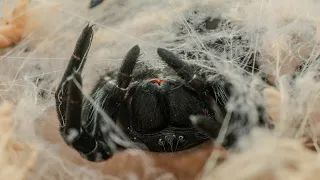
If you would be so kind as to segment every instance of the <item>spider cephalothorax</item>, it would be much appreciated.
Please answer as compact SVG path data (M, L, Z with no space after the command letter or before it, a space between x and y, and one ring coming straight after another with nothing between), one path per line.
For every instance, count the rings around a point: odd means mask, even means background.
M217 117L218 112L223 117L226 113L225 104L231 93L232 85L221 77L219 81L209 81L198 74L200 68L195 65L191 65L181 60L170 51L160 48L156 51L160 57L173 71L167 71L166 75L154 69L149 69L134 71L140 54L140 49L138 45L130 49L123 61L119 71L114 80L103 77L97 82L90 95L91 100L84 98L81 89L81 75L91 43L93 36L93 27L88 25L84 29L79 39L64 75L56 92L56 103L58 115L60 122L60 131L66 142L90 161L99 161L108 159L115 152L132 146L127 144L111 126L111 121L117 124L133 143L134 147L145 148L152 151L161 152L171 152L184 150L198 145L212 138L216 138L219 132L223 118ZM237 137L231 133L227 137L224 145L231 145ZM263 108L258 106L259 112L259 123L264 125L264 115ZM230 122L240 121L239 114L233 112ZM190 119L190 114L198 117L196 128ZM222 89L225 97L220 97L217 92ZM240 122L244 127L248 122Z

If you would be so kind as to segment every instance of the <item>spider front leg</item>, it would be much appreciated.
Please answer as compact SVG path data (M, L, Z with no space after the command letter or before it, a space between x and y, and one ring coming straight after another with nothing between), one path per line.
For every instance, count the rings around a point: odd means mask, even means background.
M92 119L86 119L90 117L85 114L93 114L87 111L86 105L91 104L88 100L83 99L81 87L82 85L81 73L87 58L88 51L89 51L93 36L93 31L92 26L87 25L84 29L78 40L73 54L55 94L56 108L57 108L58 118L60 122L60 131L61 135L67 144L75 149L87 160L98 162L110 158L116 149L123 146L123 144L117 144L122 141L116 141L108 136L114 132L108 131L101 131L101 125L105 122L110 122L110 118L108 115L100 118L100 122L95 122L94 126L97 129L93 129L87 126L86 122L91 122ZM131 75L135 62L139 55L139 47L135 46L127 55L117 79L118 79L118 85L114 87L113 91L106 94L106 98L109 97L107 109L102 109L109 113L115 113L117 104L112 103L117 102L122 100L125 94L123 89L127 87L131 79ZM99 112L97 110L90 112Z
M229 99L235 92L234 89L234 85L221 75L217 75L218 78L214 80L206 80L197 75L194 70L192 66L187 63L183 61L177 56L171 52L165 49L159 48L158 50L158 54L165 63L170 67L175 70L178 75L187 82L191 89L199 95L199 96L205 103L213 115L213 118L200 115L192 116L190 118L193 122L198 127L204 131L213 138L217 138L220 130L227 114L229 113L228 134L227 133L226 138L222 145L228 147L232 146L235 142L237 138L237 131L245 131L249 129L254 125L249 124L248 121L250 112L238 111L236 110L228 113L227 106ZM264 108L258 105L256 108L258 116L258 124L264 124L265 117ZM244 101L250 101L248 98ZM245 107L245 104L240 105Z
M74 70L81 74L83 68L87 58L87 54L90 47L93 36L93 32L92 25L90 28L89 23L83 30L77 42L73 53L71 59L70 59L64 74L58 87L55 93L56 108L58 112L58 118L60 122L60 126L64 126L65 122L65 118L67 102L67 89L68 87L67 82L67 78L71 76L72 75Z
M138 45L136 45L130 49L126 55L123 61L117 76L115 82L109 79L103 78L100 79L91 92L90 96L97 106L98 106L111 117L112 120L115 124L118 117L118 112L121 105L125 99L127 95L128 91L128 87L130 83L132 78L131 76L134 69L136 63L140 54L140 49ZM92 136L99 136L107 142L110 138L109 134L112 130L108 124L109 122L105 121L102 115L92 103L87 100L84 105L84 109L83 118L87 120L84 124Z
M93 137L81 126L82 110L82 101L83 97L82 93L80 89L82 84L81 75L93 37L93 31L92 26L87 25L82 32L77 42L75 49L60 83L55 94L55 98L58 116L60 123L60 131L61 135L65 141L68 145L73 147L83 156L90 161L99 161L107 159L111 156L107 146L104 146L103 143L98 141Z

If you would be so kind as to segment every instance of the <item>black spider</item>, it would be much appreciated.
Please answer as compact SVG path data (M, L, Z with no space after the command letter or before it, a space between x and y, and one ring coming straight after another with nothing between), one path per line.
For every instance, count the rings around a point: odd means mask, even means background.
M114 81L102 78L97 82L90 95L92 101L83 97L80 87L82 82L81 75L91 43L93 36L92 26L87 25L82 32L78 40L73 54L55 94L56 105L60 126L60 132L66 143L75 149L86 159L92 161L99 161L106 160L112 156L114 152L136 147L143 148L156 152L179 151L194 147L211 139L217 137L224 117L227 111L225 107L227 101L232 92L232 84L222 77L217 80L209 81L199 74L202 68L184 62L171 52L159 47L157 51L161 58L173 71L168 70L166 73L152 69L144 68L134 71L140 52L138 45L129 50ZM238 124L238 129L245 129L251 127L248 122L241 120L244 114L232 113L230 123ZM107 118L111 118L131 140L134 144L126 144L125 140L121 139L119 132L114 130ZM227 137L223 145L227 147L231 146L237 138L236 134L232 132ZM257 106L259 114L259 124L265 125L264 110L262 106ZM190 115L195 115L196 119L197 128L190 119ZM100 109L109 116L103 116L97 107L102 107ZM165 79L158 78L162 74L167 74ZM211 108L213 104L215 108Z

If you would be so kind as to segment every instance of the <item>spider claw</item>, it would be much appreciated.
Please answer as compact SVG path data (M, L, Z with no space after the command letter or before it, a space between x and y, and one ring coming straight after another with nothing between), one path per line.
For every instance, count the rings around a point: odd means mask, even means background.
M101 4L104 0L91 0L89 7L91 9Z

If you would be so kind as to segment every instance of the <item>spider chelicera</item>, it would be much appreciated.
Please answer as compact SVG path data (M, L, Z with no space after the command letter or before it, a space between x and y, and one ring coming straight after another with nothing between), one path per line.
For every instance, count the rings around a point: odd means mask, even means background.
M56 105L60 126L60 132L66 143L78 151L86 160L98 162L106 160L112 156L114 152L129 148L111 127L109 121L96 109L97 105L122 131L133 143L137 147L156 152L172 152L185 150L196 146L218 136L219 130L222 122L217 119L217 107L222 117L226 114L225 104L227 98L231 93L232 85L225 80L215 81L210 81L197 74L201 68L183 61L173 53L163 48L158 48L157 53L173 72L161 72L151 69L134 72L140 53L140 49L138 45L131 48L125 57L115 79L111 80L104 77L97 82L90 94L91 101L84 97L81 90L82 82L81 73L85 64L93 37L93 27L88 24L83 30L78 40L72 56L55 94ZM233 144L237 136L231 133L227 137L224 145L229 146ZM259 116L259 124L265 124L263 115L264 109L258 106ZM219 97L216 92L221 90L225 93L224 97ZM193 124L189 115L195 115L197 121ZM237 114L233 112L232 120L237 122ZM214 103L216 109L211 108ZM160 78L161 74L165 78Z

